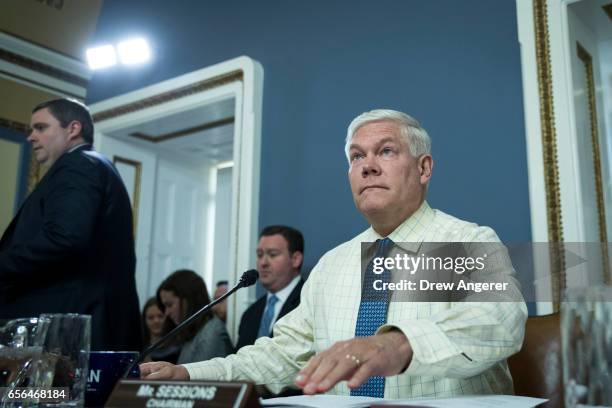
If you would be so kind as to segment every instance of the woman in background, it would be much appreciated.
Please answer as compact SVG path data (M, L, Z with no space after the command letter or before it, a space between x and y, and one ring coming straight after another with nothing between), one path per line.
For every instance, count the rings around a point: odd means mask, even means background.
M157 291L157 301L166 318L165 328L167 332L210 302L210 298L205 284L202 278L193 271L184 269L176 271L163 281ZM177 335L176 343L182 347L178 359L178 364L188 363L207 360L216 357L224 357L232 352L233 347L223 322L209 310L193 322Z
M144 332L143 334L144 348L145 349L160 339L164 333L164 327L165 317L158 305L156 297L152 297L145 303L142 314L142 324Z

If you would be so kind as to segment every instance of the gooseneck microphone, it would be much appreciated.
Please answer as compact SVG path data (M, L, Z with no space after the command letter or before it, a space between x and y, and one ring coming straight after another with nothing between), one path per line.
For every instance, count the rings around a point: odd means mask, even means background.
M127 378L127 377L134 367L166 341L174 336L194 321L201 315L210 309L215 305L221 302L240 288L251 286L256 282L259 276L258 272L254 268L243 273L238 283L224 295L206 305L178 325L172 330L160 339L139 354L138 358L132 362L124 373L123 378Z

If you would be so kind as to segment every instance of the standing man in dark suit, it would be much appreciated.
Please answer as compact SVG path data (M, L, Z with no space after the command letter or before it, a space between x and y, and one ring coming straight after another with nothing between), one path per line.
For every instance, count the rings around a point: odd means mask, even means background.
M92 350L141 350L139 308L135 284L135 256L131 208L128 195L117 171L109 160L92 150L94 129L92 118L87 108L76 100L58 99L40 104L34 108L31 120L31 132L27 139L31 144L36 160L48 169L45 175L24 203L0 240L0 319L36 316L41 313L77 313L92 315Z
M276 321L291 311L299 305L301 288L304 282L300 275L300 270L303 262L304 240L300 231L287 226L278 225L265 227L261 232L257 248L257 267L259 274L259 280L263 287L267 290L267 294L256 301L243 314L239 328L239 336L236 349L253 344L257 338L264 336L272 337L272 327Z

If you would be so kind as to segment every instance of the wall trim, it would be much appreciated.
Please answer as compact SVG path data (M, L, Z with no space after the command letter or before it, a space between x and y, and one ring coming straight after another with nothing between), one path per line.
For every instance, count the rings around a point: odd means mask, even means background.
M30 86L50 92L64 94L81 99L85 98L89 81L92 73L86 64L49 49L37 45L5 32L0 31L0 71L2 75L19 82L24 82Z
M599 239L602 244L602 280L604 284L609 285L612 283L612 279L610 269L610 259L608 249L608 242L604 192L602 174L601 156L598 127L598 122L596 102L596 95L592 55L577 41L576 46L577 55L584 65L586 73L586 81L588 96L588 107L590 127L590 133L592 148L592 155L597 206L598 216Z
M102 121L129 113L160 105L167 102L181 98L227 84L243 80L243 71L235 71L208 79L176 89L171 90L166 92L154 95L144 99L139 100L99 112L93 115L94 121Z

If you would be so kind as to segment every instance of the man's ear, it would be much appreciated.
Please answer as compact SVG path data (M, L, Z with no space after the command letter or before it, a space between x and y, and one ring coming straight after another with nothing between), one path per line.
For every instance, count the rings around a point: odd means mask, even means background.
M298 269L301 267L303 260L303 253L299 251L296 251L291 254L291 261L292 267Z
M82 126L81 122L74 120L68 124L67 128L70 140L73 140L77 138L82 137Z
M418 158L418 165L420 173L420 178L421 184L426 184L432 176L433 164L433 160L432 156L428 154L425 154Z

